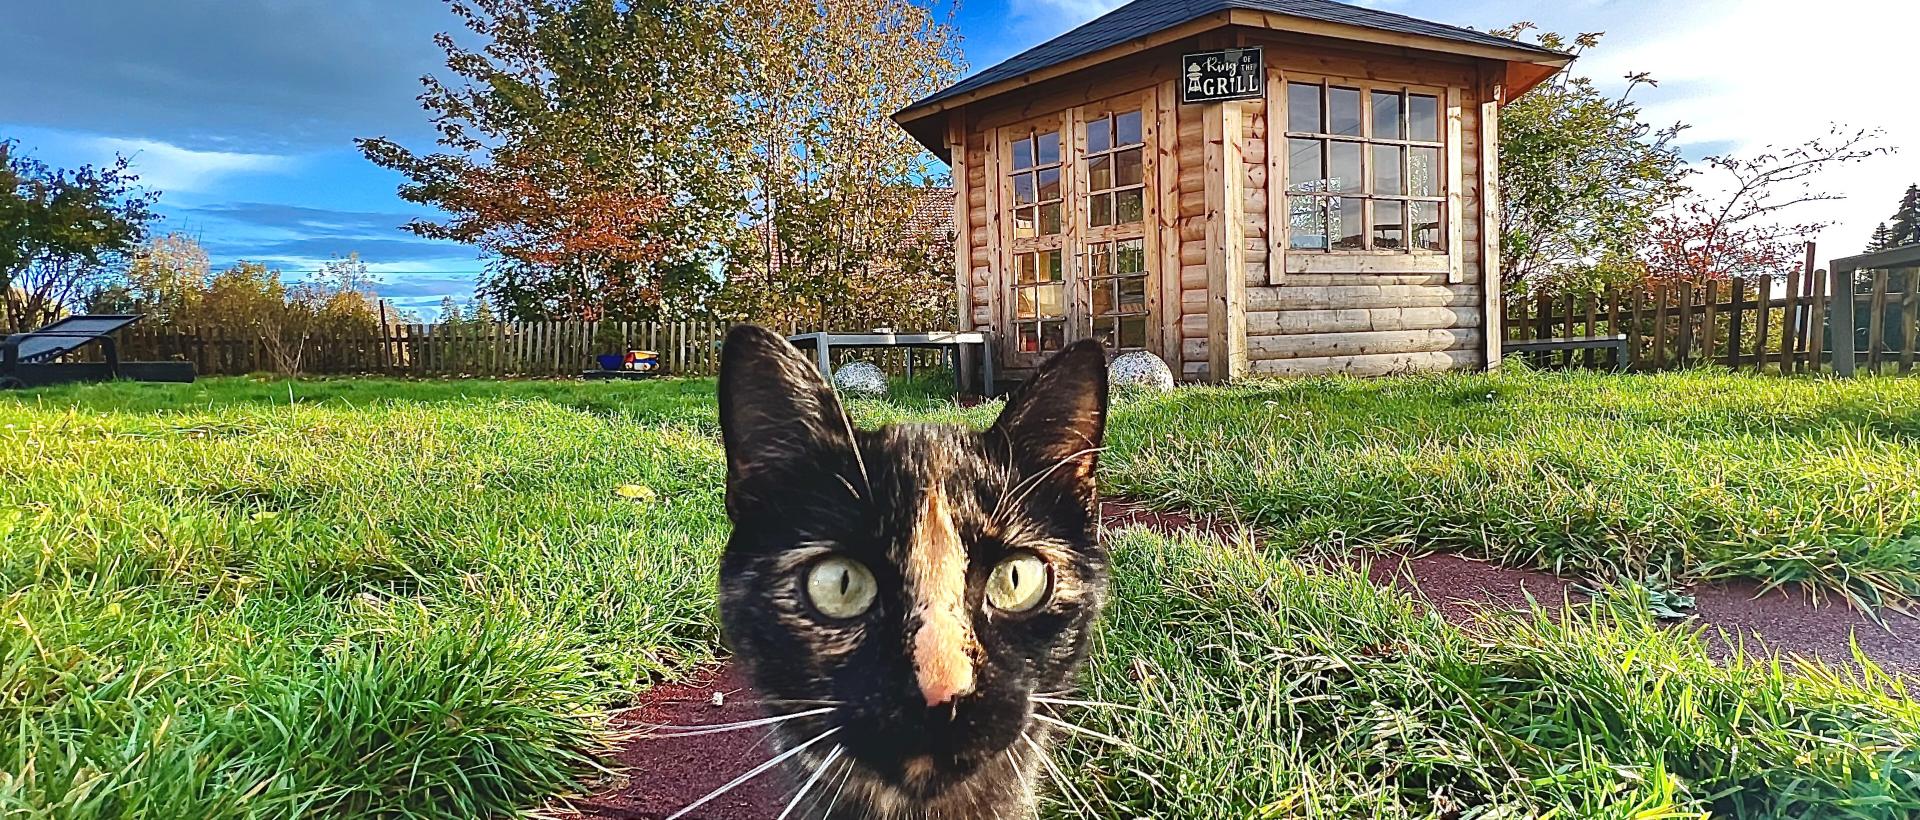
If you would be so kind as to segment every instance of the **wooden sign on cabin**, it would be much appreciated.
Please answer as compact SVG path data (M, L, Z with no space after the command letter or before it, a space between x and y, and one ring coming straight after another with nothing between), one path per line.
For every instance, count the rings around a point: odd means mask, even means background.
M1181 103L1188 104L1222 102L1261 98L1264 93L1264 64L1261 48L1240 48L1181 55L1184 76L1181 87Z
M1114 352L1144 350L1159 356L1185 381L1227 381L1247 375L1379 374L1491 367L1500 359L1498 124L1500 107L1565 68L1572 56L1485 33L1326 0L1132 0L1114 11L935 93L894 115L895 122L953 168L957 327L993 333L999 370L1015 379L1076 339L1095 338Z

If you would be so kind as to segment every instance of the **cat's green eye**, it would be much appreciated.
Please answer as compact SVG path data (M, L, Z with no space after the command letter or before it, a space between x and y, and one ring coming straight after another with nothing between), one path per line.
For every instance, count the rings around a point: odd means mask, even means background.
M1005 559L994 568L987 582L986 595L988 602L997 609L1012 613L1020 613L1032 610L1045 601L1051 586L1047 564L1037 556L1021 552Z
M874 577L868 569L858 562L845 557L833 556L814 563L808 571L805 581L807 594L815 609L831 618L844 619L856 617L869 609L875 599L877 588Z

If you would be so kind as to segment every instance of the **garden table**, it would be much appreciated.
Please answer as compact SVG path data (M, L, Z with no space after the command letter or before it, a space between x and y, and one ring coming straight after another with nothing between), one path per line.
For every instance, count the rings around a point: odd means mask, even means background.
M956 389L965 390L970 368L964 366L964 354L977 347L981 362L981 396L993 396L995 389L991 334L983 332L953 332L907 333L879 332L849 333L811 332L786 337L798 347L810 347L814 350L817 367L829 381L832 377L831 349L835 347L868 348L912 348L945 350L956 379Z

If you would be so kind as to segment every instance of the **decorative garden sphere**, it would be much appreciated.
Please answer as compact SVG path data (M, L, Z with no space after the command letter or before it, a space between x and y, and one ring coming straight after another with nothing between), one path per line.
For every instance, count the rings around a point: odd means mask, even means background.
M887 380L883 371L877 366L869 362L859 361L851 361L841 366L833 376L834 385L841 393L864 398L877 398L885 396L887 391Z
M1152 391L1165 391L1174 388L1174 378L1169 366L1155 354L1145 351L1134 351L1118 355L1109 366L1109 377L1110 389L1116 390L1131 389L1142 389Z

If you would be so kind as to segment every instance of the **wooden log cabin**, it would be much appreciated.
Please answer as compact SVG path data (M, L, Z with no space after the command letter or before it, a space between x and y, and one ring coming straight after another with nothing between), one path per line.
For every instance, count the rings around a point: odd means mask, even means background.
M1137 0L900 110L893 118L954 171L958 327L996 333L999 367L1014 378L1075 338L1096 337L1113 349L1156 352L1185 381L1225 381L1248 375L1380 374L1487 367L1499 361L1497 126L1499 107L1567 66L1571 56L1486 34L1323 0Z

